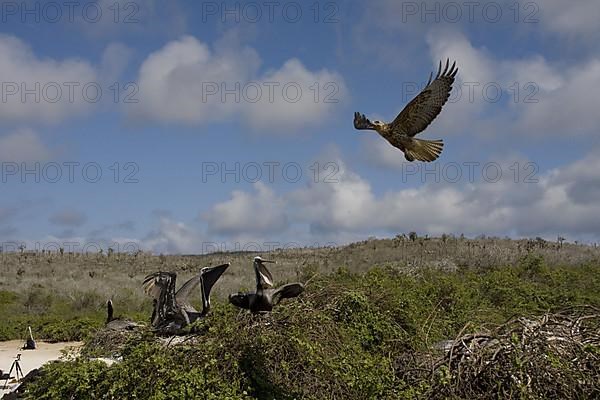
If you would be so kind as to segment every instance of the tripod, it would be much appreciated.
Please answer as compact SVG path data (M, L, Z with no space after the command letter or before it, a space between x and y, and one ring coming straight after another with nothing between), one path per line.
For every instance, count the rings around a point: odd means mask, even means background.
M15 370L17 382L18 382L24 377L20 364L20 360L21 354L17 354L16 358L12 365L8 374L7 374L5 382L3 387L7 387L8 380L11 378L11 373L12 375L13 370Z

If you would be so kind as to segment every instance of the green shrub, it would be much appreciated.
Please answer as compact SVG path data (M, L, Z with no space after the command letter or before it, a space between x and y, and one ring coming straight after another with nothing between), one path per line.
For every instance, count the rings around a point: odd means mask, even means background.
M43 378L29 388L30 399L118 399L122 398L143 399L362 399L479 398L494 392L495 376L503 377L502 398L545 398L550 393L561 398L585 398L600 369L600 352L595 344L584 350L590 365L586 371L570 372L573 363L561 353L547 354L547 362L534 365L527 364L526 346L521 346L505 360L511 368L487 369L497 375L482 376L475 387L460 379L454 370L439 367L431 374L432 348L438 342L494 324L501 324L515 315L535 315L584 302L600 308L598 269L594 264L575 267L548 267L542 259L528 258L515 266L458 270L454 273L425 268L408 275L392 267L374 268L361 276L342 268L327 276L314 275L300 299L286 300L269 315L254 316L215 300L211 315L193 325L195 336L181 345L167 346L150 335L135 338L125 346L122 361L110 367L81 359L47 365ZM98 310L90 319L72 318L61 328L52 325L39 327L44 334L53 337L71 337L91 331L102 323ZM564 387L547 379L527 393L517 378L533 371L542 376L561 376L573 386Z

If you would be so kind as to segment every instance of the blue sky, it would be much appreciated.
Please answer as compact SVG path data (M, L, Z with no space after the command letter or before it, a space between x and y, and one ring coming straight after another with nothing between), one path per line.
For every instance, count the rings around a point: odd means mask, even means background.
M373 236L386 237L405 232L557 238L596 242L600 231L599 113L600 55L598 50L600 7L595 0L515 2L465 2L408 1L224 2L98 0L75 2L71 9L62 2L0 2L2 100L0 104L0 240L7 250L22 242L30 248L131 246L158 253L196 253L213 249L257 248L267 250L270 246L340 244ZM460 70L451 100L422 137L445 140L444 152L435 164L411 163L374 132L356 131L352 125L353 111L361 111L373 119L392 120L443 58L455 59Z

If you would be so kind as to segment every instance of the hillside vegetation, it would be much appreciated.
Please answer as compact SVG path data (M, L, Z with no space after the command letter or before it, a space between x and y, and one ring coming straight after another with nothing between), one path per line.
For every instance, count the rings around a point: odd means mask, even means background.
M255 316L239 311L222 300L226 293L253 286L250 254L220 254L198 257L158 257L121 255L121 261L80 257L69 261L80 268L29 260L20 264L29 268L13 286L24 288L24 293L1 287L2 315L9 314L0 331L7 337L15 337L28 322L50 339L87 339L83 356L47 366L40 378L28 387L28 399L193 399L391 399L414 398L597 398L600 394L600 282L597 248L492 239L473 241L455 239L456 245L437 239L422 242L397 239L368 241L343 248L287 250L268 255L280 262L272 269L277 282L299 279L308 284L302 297L284 303L268 316ZM149 302L138 293L139 277L152 270L172 268L190 276L192 265L214 265L223 261L235 262L217 285L212 314L192 327L193 333L181 339L158 338L147 329L117 338L102 330L104 300L111 295L119 313L144 321L149 317ZM53 275L47 281L35 276L53 265L70 278ZM110 366L89 358L97 356L122 357L122 361ZM43 299L35 299L36 287Z

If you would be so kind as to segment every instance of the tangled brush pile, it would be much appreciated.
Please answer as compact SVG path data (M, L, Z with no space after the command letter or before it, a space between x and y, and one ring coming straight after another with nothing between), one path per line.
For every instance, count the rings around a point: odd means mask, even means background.
M465 398L510 398L519 397L562 398L565 388L585 398L597 398L600 394L600 310L587 306L569 309L553 314L547 314L535 319L520 317L487 332L464 334L465 328L457 339L444 345L444 355L433 362L431 370L436 382L431 392L432 397L446 398L450 396Z

